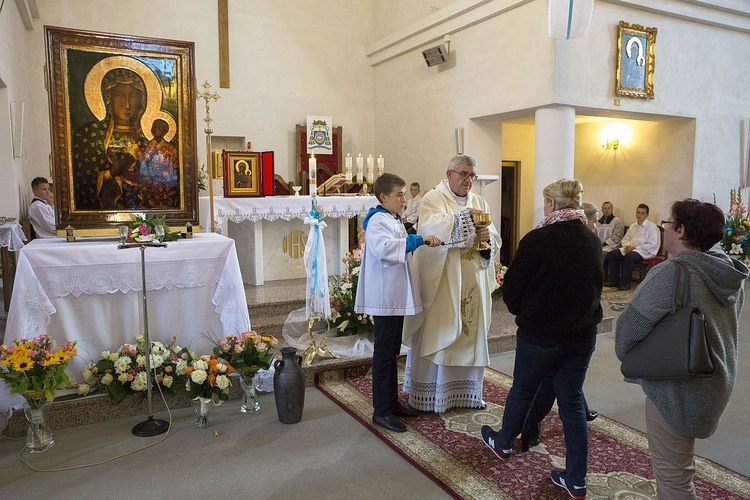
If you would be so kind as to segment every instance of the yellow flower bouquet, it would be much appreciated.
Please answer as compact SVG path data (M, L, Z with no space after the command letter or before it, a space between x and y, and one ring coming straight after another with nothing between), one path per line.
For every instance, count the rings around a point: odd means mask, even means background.
M13 346L0 345L0 378L5 381L12 393L21 394L32 409L38 409L46 402L52 402L55 397L55 390L70 388L71 384L66 371L68 360L77 354L74 342L68 342L58 349L54 351L52 335L47 334L31 339L15 339Z

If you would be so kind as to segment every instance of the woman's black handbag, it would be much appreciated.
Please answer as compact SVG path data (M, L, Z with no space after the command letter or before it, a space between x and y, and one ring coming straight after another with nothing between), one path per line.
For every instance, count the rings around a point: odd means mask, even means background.
M673 260L677 270L673 297L673 310L659 321L647 336L626 353L621 364L621 372L627 378L654 380L669 379L679 379L710 376L714 371L711 349L706 337L704 316L698 307L677 307L677 292L681 274L685 276L683 290L682 305L689 304L689 272L683 272L683 264Z

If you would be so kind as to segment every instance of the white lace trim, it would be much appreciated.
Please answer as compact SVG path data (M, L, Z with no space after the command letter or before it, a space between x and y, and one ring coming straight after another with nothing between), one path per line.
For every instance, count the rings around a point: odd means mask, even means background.
M310 207L308 202L302 206L296 203L284 207L282 202L275 206L249 206L245 208L236 207L229 209L218 207L215 213L216 223L221 224L225 219L235 223L246 221L257 222L263 220L273 221L280 219L287 221L295 219L303 220L309 216ZM356 201L340 202L329 205L319 197L318 206L322 213L322 218L352 218L366 214L370 208L377 205L377 200L373 197L366 197Z
M484 404L482 400L482 381L468 380L455 380L442 383L433 382L427 383L412 380L410 368L407 364L402 388L403 392L409 393L409 405L421 411L441 413L453 408L479 408Z
M0 225L0 246L8 249L14 252L20 250L24 245L23 241L27 240L20 226L17 222L13 221Z
M474 245L476 236L476 231L471 214L469 213L468 208L454 214L454 222L451 234L451 241L455 241L466 240L463 244L455 246L462 248L467 248Z

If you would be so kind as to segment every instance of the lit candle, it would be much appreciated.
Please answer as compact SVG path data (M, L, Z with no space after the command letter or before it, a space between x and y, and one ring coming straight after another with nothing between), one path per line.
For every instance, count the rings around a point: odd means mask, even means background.
M317 194L317 161L312 153L309 162L309 194L313 195Z
M382 176L384 173L384 159L381 154L377 159L377 170L378 176Z
M374 160L372 156L373 155L368 155L367 162L367 178L369 182L373 182L374 180Z
M346 160L345 167L345 178L346 182L351 182L352 180L352 159L349 153L348 153L345 162Z
M356 160L357 164L356 171L357 183L362 183L363 181L363 159L361 155L362 154L359 154Z

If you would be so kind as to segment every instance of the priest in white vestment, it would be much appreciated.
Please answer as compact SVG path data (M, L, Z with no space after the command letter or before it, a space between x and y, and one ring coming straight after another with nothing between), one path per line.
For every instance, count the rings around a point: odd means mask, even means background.
M496 287L494 260L501 247L501 239L493 224L486 228L476 229L471 214L490 213L489 206L484 199L470 191L476 175L476 161L471 155L456 155L449 163L446 179L423 196L419 216L419 234L437 236L445 245L431 252L413 256L418 279L423 312L405 318L404 343L412 348L408 355L403 391L409 394L409 405L420 410L441 413L451 408L462 407L483 408L482 387L484 367L489 364L487 333L490 325L492 302L491 294ZM478 251L474 249L477 240L489 242L491 250Z

